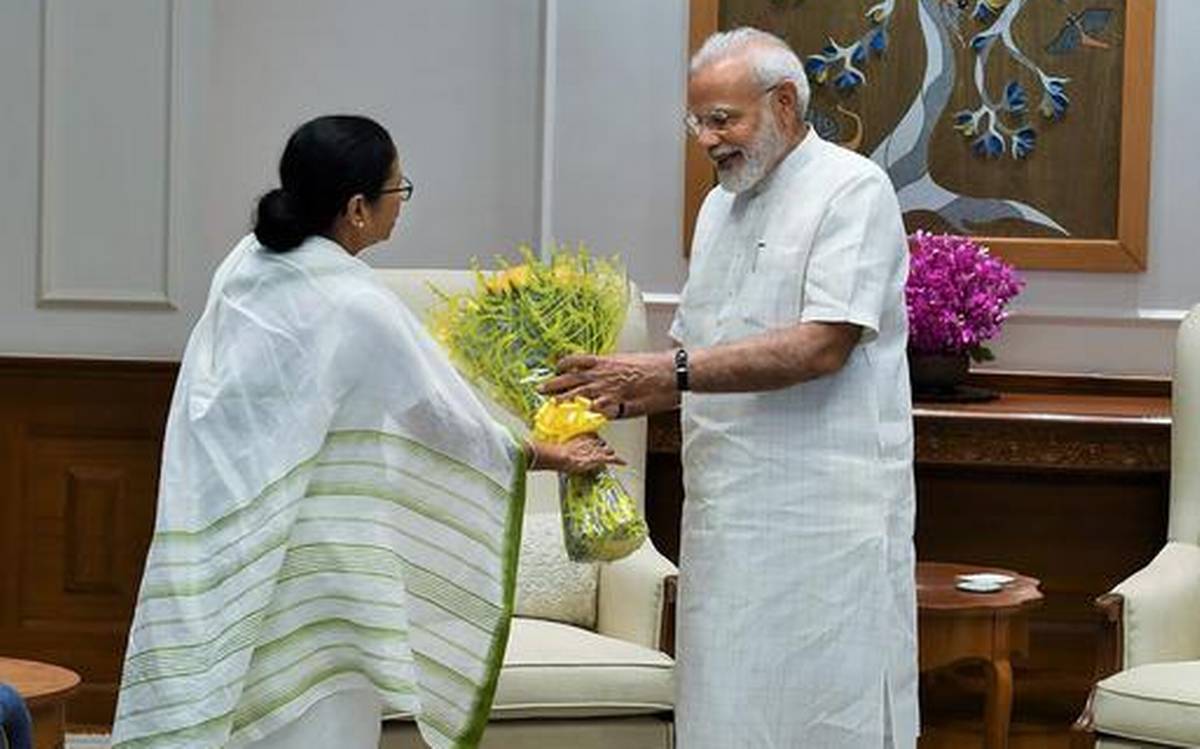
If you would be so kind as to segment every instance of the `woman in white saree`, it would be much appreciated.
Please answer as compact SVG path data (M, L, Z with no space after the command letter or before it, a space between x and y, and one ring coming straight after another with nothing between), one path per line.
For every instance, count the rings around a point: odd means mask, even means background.
M431 747L475 747L485 726L508 633L527 467L586 473L618 460L606 444L590 438L558 446L521 443L491 419L422 327L356 254L390 235L402 202L413 193L387 131L366 117L339 116L314 119L292 134L279 165L282 186L260 199L255 232L241 240L215 274L205 309L188 342L171 406L165 442L156 523L128 645L113 736L113 747L190 747L377 746L381 711L413 713Z

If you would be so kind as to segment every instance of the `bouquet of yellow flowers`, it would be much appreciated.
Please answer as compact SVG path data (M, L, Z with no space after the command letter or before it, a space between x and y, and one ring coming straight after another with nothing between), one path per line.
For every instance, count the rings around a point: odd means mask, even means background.
M523 264L512 266L503 263L498 271L486 273L477 266L475 291L451 295L434 288L440 299L431 312L430 327L459 370L500 404L519 416L539 441L562 443L584 434L595 434L607 421L602 414L592 411L585 397L563 402L540 396L536 386L553 375L556 361L569 354L607 354L614 350L628 302L628 282L618 263L593 257L582 246L575 252L555 251L548 262L538 259L529 247L520 247ZM612 561L635 551L647 537L647 527L635 504L610 469L591 476L560 476L560 495L565 543L569 557L576 561Z

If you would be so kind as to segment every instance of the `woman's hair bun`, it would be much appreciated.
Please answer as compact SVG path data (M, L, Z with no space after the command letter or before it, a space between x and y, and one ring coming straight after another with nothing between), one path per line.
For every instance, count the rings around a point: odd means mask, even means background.
M254 232L259 242L268 249L277 252L285 252L298 246L312 233L306 222L294 196L282 189L276 188L261 197L258 204Z

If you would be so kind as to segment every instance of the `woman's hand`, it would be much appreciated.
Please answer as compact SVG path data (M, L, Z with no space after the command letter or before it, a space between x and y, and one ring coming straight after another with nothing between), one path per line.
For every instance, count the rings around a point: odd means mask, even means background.
M584 435L561 444L538 442L530 443L532 454L531 468L550 470L571 474L593 474L609 465L624 465L625 463L606 442L594 435Z

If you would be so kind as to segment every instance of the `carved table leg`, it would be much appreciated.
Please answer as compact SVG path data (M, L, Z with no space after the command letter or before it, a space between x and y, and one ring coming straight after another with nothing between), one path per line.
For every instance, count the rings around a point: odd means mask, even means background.
M33 743L34 749L63 749L65 733L65 707L64 703L57 701L53 703L34 706L30 711L33 725Z
M985 672L987 680L987 689L984 718L984 749L1007 749L1012 705L1013 687L1011 661L1007 658L1000 658L985 662Z

